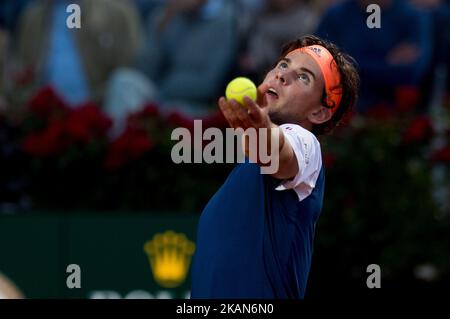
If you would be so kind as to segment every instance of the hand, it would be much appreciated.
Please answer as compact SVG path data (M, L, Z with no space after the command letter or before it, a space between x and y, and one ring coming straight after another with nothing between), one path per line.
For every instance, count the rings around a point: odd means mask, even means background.
M228 100L224 97L221 97L218 102L220 108L224 116L232 128L241 128L245 129L252 127L257 129L262 128L270 128L275 125L270 120L268 113L268 107L260 105L265 105L264 94L267 89L263 84L258 89L257 101L255 102L248 97L244 97L245 106L241 105L235 99Z
M261 107L258 102L265 106L265 101L263 101L261 91L258 91L257 103L247 96L243 98L245 106L241 105L235 99L227 100L223 96L219 100L219 106L225 118L233 129L241 128L246 131L242 137L242 147L246 156L250 156L250 160L261 165L267 163L261 163L259 156L260 154L258 145L261 145L260 137L266 141L266 150L271 150L272 140L272 128L277 126L271 122L268 113L268 107ZM256 128L257 140L252 140L247 134L247 128ZM266 132L258 130L261 128L266 128Z

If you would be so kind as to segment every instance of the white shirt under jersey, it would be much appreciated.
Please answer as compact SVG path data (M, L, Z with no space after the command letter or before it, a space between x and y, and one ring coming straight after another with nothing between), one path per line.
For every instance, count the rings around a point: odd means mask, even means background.
M299 170L295 177L284 181L275 189L280 191L289 189L293 189L297 194L300 202L308 196L309 196L314 188L322 166L322 160L320 144L314 134L298 125L294 124L283 124L279 126L282 129L286 139L292 147L298 163Z

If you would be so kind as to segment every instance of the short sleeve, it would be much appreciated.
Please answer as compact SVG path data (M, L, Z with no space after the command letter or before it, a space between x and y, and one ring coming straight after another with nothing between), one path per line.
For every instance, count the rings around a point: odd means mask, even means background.
M316 137L309 131L296 124L284 124L280 126L284 134L287 141L292 147L298 163L299 170L295 177L289 180L282 181L280 185L275 189L280 191L289 189L293 189L297 194L300 202L308 196L309 196L314 188L321 169L322 163L321 149L320 144Z

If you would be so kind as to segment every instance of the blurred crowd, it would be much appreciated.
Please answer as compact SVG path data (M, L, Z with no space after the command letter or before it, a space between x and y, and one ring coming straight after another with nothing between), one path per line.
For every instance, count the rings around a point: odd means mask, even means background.
M406 96L421 112L429 106L438 78L445 92L449 92L450 38L450 4L443 0L152 0L3 0L0 4L0 41L1 93L7 92L14 77L22 71L33 75L33 82L40 86L51 86L68 102L75 107L86 101L95 101L118 123L130 113L149 101L156 102L163 109L177 107L190 114L202 113L211 108L229 80L236 75L246 75L258 82L277 59L282 45L288 41L306 34L314 34L334 42L356 59L362 78L362 86L357 111L363 113L380 104L393 106ZM72 12L65 10L69 4L78 4L81 10L81 28L68 28L66 24ZM372 12L367 10L368 4L377 4L380 9L380 28L370 28L367 23ZM437 70L446 75L437 77Z

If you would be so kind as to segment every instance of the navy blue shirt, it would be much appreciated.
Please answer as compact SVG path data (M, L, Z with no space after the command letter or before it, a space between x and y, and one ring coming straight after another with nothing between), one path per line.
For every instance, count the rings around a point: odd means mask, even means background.
M198 228L196 252L193 259L191 298L304 298L312 257L315 226L322 207L324 188L324 171L322 167L313 192L301 202L293 189L280 191L275 189L280 182L269 175L261 174L259 165L247 162L235 167L223 185L207 204L201 215Z

